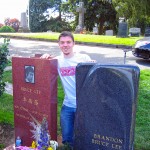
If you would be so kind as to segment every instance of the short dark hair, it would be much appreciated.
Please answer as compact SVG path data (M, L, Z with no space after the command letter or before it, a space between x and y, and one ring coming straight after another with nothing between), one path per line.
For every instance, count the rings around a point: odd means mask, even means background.
M66 37L67 36L71 37L71 38L73 41L74 43L74 37L72 33L68 31L63 31L59 36L58 40L60 40L61 37Z
M34 71L33 67L29 66L25 68L26 73L25 71L26 75L26 77L29 73L30 72L34 73Z

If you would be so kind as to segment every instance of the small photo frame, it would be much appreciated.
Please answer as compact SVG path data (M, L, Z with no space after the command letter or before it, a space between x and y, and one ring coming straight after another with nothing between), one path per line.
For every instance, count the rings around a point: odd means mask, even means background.
M24 67L25 71L25 82L28 83L35 83L35 67L33 66L26 66Z

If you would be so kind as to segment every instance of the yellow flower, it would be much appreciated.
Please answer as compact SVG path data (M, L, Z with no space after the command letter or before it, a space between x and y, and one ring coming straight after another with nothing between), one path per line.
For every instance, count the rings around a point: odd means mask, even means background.
M53 148L52 147L48 147L48 149L46 150L53 150Z
M32 148L36 148L37 146L35 141L33 141L31 147Z

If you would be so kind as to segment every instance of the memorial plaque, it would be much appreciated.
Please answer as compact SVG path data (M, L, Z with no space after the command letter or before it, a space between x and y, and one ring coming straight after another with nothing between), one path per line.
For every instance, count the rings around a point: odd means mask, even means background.
M121 37L127 37L128 35L128 26L126 22L120 22L119 25L118 31L118 35L116 36Z
M39 122L41 123L44 117L46 117L48 122L48 126L52 141L53 140L57 140L57 60L55 59L48 60L48 59L33 58L13 57L12 60L13 83L13 87L14 107L14 115L15 133L15 137L19 136L21 138L23 147L24 146L31 146L32 140L33 142L32 134L30 130L34 130L33 129L29 122L34 122L33 118L34 118Z
M76 73L77 109L75 122L75 126L74 139L75 139L74 146L74 150L85 150L89 149L96 150L115 150L113 149L122 150L132 150L134 141L134 135L135 121L137 98L139 78L140 71L138 67L134 66L124 65L116 65L84 64L80 64L77 66Z

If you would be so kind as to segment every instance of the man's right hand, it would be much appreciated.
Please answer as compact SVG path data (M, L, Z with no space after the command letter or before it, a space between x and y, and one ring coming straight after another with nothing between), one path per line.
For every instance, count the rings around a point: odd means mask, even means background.
M47 54L43 54L40 58L45 59L49 59L55 57L51 55L46 53Z

